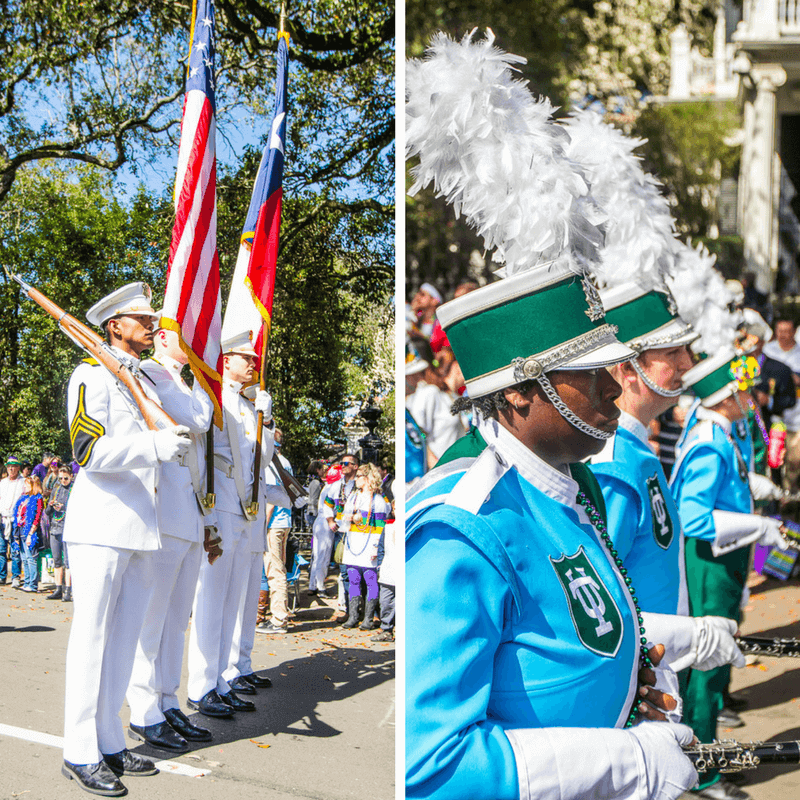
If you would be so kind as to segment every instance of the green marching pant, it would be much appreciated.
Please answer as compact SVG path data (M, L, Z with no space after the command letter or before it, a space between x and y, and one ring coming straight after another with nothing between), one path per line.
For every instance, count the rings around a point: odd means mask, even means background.
M697 617L709 615L721 616L739 621L741 600L746 580L750 554L750 547L743 547L718 557L713 556L710 543L688 536L685 541L686 574L691 616ZM690 670L684 697L683 722L691 727L701 742L711 742L716 738L717 716L723 706L723 694L730 681L730 665L706 671ZM701 773L699 786L702 790L720 779L717 771Z

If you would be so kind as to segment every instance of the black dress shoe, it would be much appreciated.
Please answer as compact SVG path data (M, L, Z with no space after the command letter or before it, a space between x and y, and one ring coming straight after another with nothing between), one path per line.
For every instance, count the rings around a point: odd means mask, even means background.
M152 761L137 754L131 752L127 749L114 754L103 754L103 759L114 774L118 776L122 775L138 777L156 775L159 771Z
M188 698L187 703L189 707L194 709L207 716L216 717L229 717L233 716L233 711L230 705L223 702L220 696L214 688L197 701Z
M230 690L228 693L220 695L221 700L236 712L251 712L256 710L255 704L250 701L239 698L234 691Z
M70 780L76 780L81 788L88 792L104 796L119 797L127 794L127 789L119 780L104 761L93 764L78 765L64 760L62 767L62 774Z
M203 742L212 741L212 734L208 730L193 724L180 709L168 709L163 712L171 727L188 741Z
M272 682L269 678L257 675L255 672L248 675L241 676L243 680L249 683L256 688L268 688L272 687Z
M241 676L229 682L230 687L240 694L254 695L257 693L255 687Z
M183 753L188 751L189 747L185 738L175 731L167 721L163 721L157 724L146 726L138 726L131 723L129 734L133 739L145 742L154 747L172 752Z

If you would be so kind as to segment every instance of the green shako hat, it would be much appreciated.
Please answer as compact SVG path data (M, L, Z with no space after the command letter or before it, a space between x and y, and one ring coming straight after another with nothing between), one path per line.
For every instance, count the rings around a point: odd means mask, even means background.
M462 296L439 307L436 314L446 333L464 375L469 397L476 398L559 369L578 370L609 366L630 359L635 353L617 339L616 328L605 320L599 294L590 277L579 275L567 270L544 266L514 275Z
M700 336L678 315L677 306L669 290L665 287L647 290L633 281L608 289L599 291L605 311L606 322L618 326L618 338L639 353L651 349L666 348L689 344Z
M731 346L703 360L686 372L683 378L683 386L691 388L704 407L711 408L741 389L746 389L753 385L759 372L757 361L751 357L736 354Z

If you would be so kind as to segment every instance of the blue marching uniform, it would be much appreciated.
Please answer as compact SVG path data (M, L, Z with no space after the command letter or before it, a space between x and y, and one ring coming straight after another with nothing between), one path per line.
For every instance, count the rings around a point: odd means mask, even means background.
M407 506L406 543L407 616L406 681L407 796L499 800L519 797L517 764L506 730L553 727L624 727L636 693L640 638L635 609L622 578L575 496L582 489L599 509L603 499L586 466L572 464L570 477L548 466L507 433L500 450L473 434L474 451L468 454L463 438L454 448L462 456L440 465L420 481ZM525 449L527 456L508 459L514 446Z
M734 425L713 412L698 408L690 413L685 431L678 443L676 451L678 459L672 474L671 484L686 536L686 572L691 612L693 616L716 615L738 620L749 560L750 547L741 547L717 556L711 549L717 536L713 514L714 510L751 514L752 502L748 479L749 465L739 446ZM684 696L684 722L692 727L701 742L711 742L716 738L717 716L723 705L723 694L730 681L730 665L702 672L691 670ZM700 787L705 788L717 780L717 772L703 773Z
M608 530L616 549L636 587L640 608L644 611L666 614L688 614L688 602L684 569L683 539L678 511L660 462L648 445L646 428L630 414L622 411L619 428L601 453L591 459L590 466L602 490L608 517Z

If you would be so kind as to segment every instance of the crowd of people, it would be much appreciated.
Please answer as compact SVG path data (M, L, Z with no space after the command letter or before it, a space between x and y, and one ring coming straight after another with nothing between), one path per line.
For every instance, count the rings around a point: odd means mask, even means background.
M188 361L175 332L160 327L147 285L133 282L102 299L87 312L88 321L102 330L111 353L132 367L146 396L171 418L152 431L134 397L94 358L85 359L73 372L68 389L68 420L75 470L49 454L26 477L18 457L7 455L0 490L2 583L10 554L13 584L26 592L38 591L37 555L51 548L56 586L49 599L75 602L67 652L63 774L88 792L108 796L124 796L123 776L150 776L158 772L151 760L128 750L118 711L126 698L130 709L129 736L167 753L186 753L190 742L212 742L213 734L184 713L178 699L187 627L192 620L188 641L188 707L206 716L231 718L257 709L247 697L272 686L269 678L254 671L251 658L256 633L270 635L290 633L287 568L294 514L304 514L313 527L311 594L324 590L332 556L342 572L340 623L372 630L380 624L377 641L393 640L394 539L390 473L349 453L334 462L312 461L310 496L293 480L291 463L280 453L285 438L273 419L270 393L252 388L257 358L248 333L224 341L222 407L217 410L199 380L189 389L180 372ZM206 481L207 456L214 460L213 491ZM256 451L260 445L260 467L256 469ZM213 456L205 451L213 437Z

